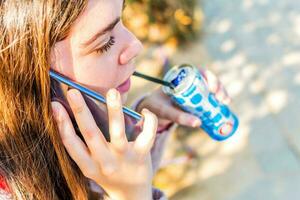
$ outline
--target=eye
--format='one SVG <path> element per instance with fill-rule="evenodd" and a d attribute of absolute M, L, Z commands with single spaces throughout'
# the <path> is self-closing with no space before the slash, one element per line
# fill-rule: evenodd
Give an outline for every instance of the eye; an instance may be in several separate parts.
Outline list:
<path fill-rule="evenodd" d="M 110 36 L 110 38 L 107 43 L 106 43 L 101 47 L 98 49 L 96 49 L 96 52 L 99 53 L 103 53 L 108 51 L 111 47 L 111 46 L 115 44 L 115 38 L 112 36 Z"/>

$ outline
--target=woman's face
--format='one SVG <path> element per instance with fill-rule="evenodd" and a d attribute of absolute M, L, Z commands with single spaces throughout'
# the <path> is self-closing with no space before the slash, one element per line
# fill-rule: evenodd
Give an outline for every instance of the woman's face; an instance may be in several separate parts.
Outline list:
<path fill-rule="evenodd" d="M 85 9 L 72 26 L 69 34 L 67 38 L 55 44 L 51 57 L 51 68 L 77 82 L 87 87 L 104 95 L 111 88 L 117 88 L 125 101 L 126 94 L 130 87 L 130 77 L 135 69 L 133 62 L 134 58 L 142 51 L 142 44 L 123 24 L 121 19 L 123 7 L 123 0 L 89 0 Z"/>

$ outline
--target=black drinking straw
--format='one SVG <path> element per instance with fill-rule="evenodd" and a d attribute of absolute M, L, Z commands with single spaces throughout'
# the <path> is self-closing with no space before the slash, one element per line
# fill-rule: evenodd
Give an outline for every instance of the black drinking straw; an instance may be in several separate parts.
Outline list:
<path fill-rule="evenodd" d="M 166 81 L 153 77 L 140 73 L 135 71 L 133 74 L 135 76 L 151 81 L 156 83 L 161 84 L 165 86 L 170 87 L 172 89 L 174 89 L 174 87 L 172 83 Z"/>

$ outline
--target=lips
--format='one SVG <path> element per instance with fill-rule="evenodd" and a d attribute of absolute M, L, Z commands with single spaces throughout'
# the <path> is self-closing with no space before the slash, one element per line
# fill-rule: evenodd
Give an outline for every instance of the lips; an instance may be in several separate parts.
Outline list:
<path fill-rule="evenodd" d="M 126 80 L 116 88 L 121 94 L 125 93 L 130 89 L 131 83 L 130 77 Z"/>

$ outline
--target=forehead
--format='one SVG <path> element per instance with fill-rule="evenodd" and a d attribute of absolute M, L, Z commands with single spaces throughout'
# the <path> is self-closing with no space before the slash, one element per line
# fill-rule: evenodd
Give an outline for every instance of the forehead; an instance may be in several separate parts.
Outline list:
<path fill-rule="evenodd" d="M 77 38 L 79 38 L 83 41 L 85 41 L 91 37 L 100 30 L 104 29 L 105 27 L 119 16 L 121 15 L 123 0 L 89 0 L 86 7 L 78 18 L 72 26 L 71 32 L 69 33 Z"/>

